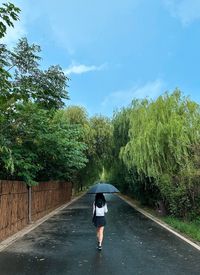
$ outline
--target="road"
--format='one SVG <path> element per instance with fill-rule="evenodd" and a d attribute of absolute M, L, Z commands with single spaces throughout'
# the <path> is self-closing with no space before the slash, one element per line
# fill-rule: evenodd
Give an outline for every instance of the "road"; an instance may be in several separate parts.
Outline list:
<path fill-rule="evenodd" d="M 200 253 L 199 251 L 150 220 L 139 213 L 118 197 L 114 195 L 106 195 L 109 211 L 107 215 L 107 224 L 105 230 L 105 236 L 103 245 L 103 249 L 100 253 L 96 248 L 96 238 L 95 229 L 91 222 L 91 218 L 93 195 L 85 195 L 77 201 L 73 203 L 48 220 L 0 253 L 0 275 L 63 275 L 103 275 L 136 275 L 140 274 L 145 275 L 200 275 Z"/>

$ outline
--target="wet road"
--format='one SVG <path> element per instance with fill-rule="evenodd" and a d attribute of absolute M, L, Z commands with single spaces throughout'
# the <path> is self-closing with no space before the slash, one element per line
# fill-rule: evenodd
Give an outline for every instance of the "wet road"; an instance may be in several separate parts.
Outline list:
<path fill-rule="evenodd" d="M 106 195 L 109 211 L 107 215 L 107 225 L 105 229 L 105 236 L 103 246 L 103 250 L 100 252 L 96 250 L 96 240 L 95 229 L 91 223 L 91 216 L 93 195 L 86 195 L 75 202 L 16 242 L 0 253 L 0 275 L 47 275 L 68 275 L 92 275 L 103 275 L 135 275 L 139 274 L 152 275 L 195 275 L 200 274 L 200 252 L 159 226 L 136 211 L 118 197 L 113 195 Z"/>

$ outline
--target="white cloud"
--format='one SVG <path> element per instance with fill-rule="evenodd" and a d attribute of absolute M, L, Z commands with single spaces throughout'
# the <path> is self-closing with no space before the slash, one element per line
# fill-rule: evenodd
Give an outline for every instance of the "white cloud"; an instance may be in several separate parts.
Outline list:
<path fill-rule="evenodd" d="M 106 66 L 107 65 L 103 64 L 99 66 L 92 65 L 88 66 L 83 64 L 76 64 L 72 63 L 69 67 L 64 70 L 64 71 L 66 75 L 75 74 L 81 74 L 93 71 L 98 71 L 103 70 Z"/>
<path fill-rule="evenodd" d="M 107 96 L 102 103 L 103 108 L 104 107 L 108 107 L 112 104 L 114 108 L 119 107 L 125 106 L 131 103 L 131 101 L 135 98 L 140 99 L 148 97 L 152 99 L 154 99 L 164 92 L 165 83 L 162 80 L 158 79 L 154 80 L 156 81 L 149 82 L 141 86 L 136 85 L 127 90 L 122 90 L 114 92 Z"/>
<path fill-rule="evenodd" d="M 200 1 L 198 0 L 164 0 L 164 2 L 167 8 L 170 12 L 172 16 L 178 18 L 184 26 L 188 25 L 194 21 L 200 19 Z"/>

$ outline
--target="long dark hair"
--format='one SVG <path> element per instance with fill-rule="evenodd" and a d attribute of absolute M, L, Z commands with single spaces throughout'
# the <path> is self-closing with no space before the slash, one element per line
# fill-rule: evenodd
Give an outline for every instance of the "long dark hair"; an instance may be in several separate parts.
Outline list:
<path fill-rule="evenodd" d="M 104 196 L 103 193 L 97 193 L 95 197 L 95 207 L 97 205 L 99 207 L 97 204 L 100 200 L 102 205 L 101 207 L 103 207 L 105 205 L 106 201 Z"/>

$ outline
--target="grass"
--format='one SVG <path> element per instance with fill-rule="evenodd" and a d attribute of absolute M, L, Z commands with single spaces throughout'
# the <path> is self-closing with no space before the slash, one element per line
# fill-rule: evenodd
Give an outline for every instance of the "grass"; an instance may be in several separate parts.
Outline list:
<path fill-rule="evenodd" d="M 180 232 L 188 236 L 194 240 L 200 242 L 200 220 L 192 221 L 187 221 L 181 220 L 177 218 L 166 216 L 168 217 L 164 217 L 161 219 L 172 227 L 176 229 Z"/>

